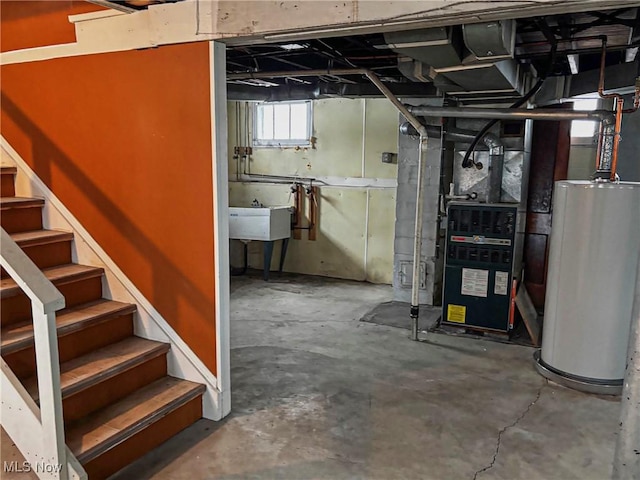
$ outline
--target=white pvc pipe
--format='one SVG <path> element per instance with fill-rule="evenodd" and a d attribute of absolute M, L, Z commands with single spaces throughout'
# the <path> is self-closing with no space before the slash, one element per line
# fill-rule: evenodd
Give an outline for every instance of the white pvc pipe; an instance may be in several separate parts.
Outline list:
<path fill-rule="evenodd" d="M 419 297 L 420 277 L 420 262 L 422 246 L 422 236 L 425 182 L 426 173 L 427 135 L 421 135 L 419 141 L 418 174 L 417 181 L 416 208 L 414 238 L 413 262 L 411 302 L 410 316 L 411 318 L 411 339 L 418 340 Z"/>
<path fill-rule="evenodd" d="M 424 202 L 425 179 L 426 175 L 426 157 L 428 141 L 428 133 L 426 128 L 411 112 L 379 79 L 372 71 L 366 71 L 365 74 L 392 103 L 418 132 L 420 136 L 419 145 L 418 168 L 418 174 L 416 191 L 416 208 L 414 238 L 412 274 L 412 285 L 410 315 L 411 321 L 411 338 L 418 341 L 419 296 L 420 280 L 420 264 L 422 241 L 422 237 Z"/>

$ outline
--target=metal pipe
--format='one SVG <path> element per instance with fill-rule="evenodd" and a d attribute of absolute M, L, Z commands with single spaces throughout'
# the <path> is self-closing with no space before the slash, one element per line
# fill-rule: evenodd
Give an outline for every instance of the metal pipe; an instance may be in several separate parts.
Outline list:
<path fill-rule="evenodd" d="M 606 59 L 607 37 L 605 36 L 602 40 L 601 52 L 601 56 L 599 76 L 598 94 L 603 98 L 608 98 L 616 96 L 616 94 L 610 94 L 604 95 L 604 89 L 605 75 Z"/>
<path fill-rule="evenodd" d="M 617 165 L 619 146 L 621 135 L 621 128 L 624 99 L 620 96 L 616 101 L 616 116 L 614 133 L 613 140 L 613 150 L 611 158 L 611 164 L 610 181 L 614 182 L 617 178 L 616 174 L 617 170 Z"/>
<path fill-rule="evenodd" d="M 613 136 L 613 145 L 611 159 L 610 181 L 615 181 L 616 179 L 617 161 L 620 138 L 624 99 L 622 95 L 616 93 L 610 94 L 605 94 L 604 90 L 606 59 L 607 38 L 605 36 L 602 40 L 602 45 L 599 78 L 598 93 L 601 98 L 616 98 L 616 105 L 615 128 Z M 638 83 L 636 83 L 636 96 L 638 93 Z M 598 142 L 604 144 L 605 140 L 600 141 Z M 604 131 L 601 132 L 604 136 Z"/>
<path fill-rule="evenodd" d="M 623 113 L 632 113 L 636 111 L 640 108 L 640 77 L 636 77 L 635 88 L 635 92 L 633 104 L 633 107 L 629 109 L 623 111 Z"/>
<path fill-rule="evenodd" d="M 570 120 L 593 120 L 600 121 L 601 125 L 599 141 L 599 145 L 604 145 L 607 140 L 603 133 L 607 128 L 611 129 L 613 114 L 606 110 L 588 112 L 553 109 L 536 110 L 532 109 L 503 109 L 460 107 L 409 107 L 410 112 L 419 116 L 447 117 L 480 119 L 519 120 L 529 119 L 549 121 Z M 620 138 L 618 125 L 621 120 L 621 115 L 616 115 L 616 131 L 611 159 L 612 168 L 610 176 L 612 181 L 615 180 L 615 167 L 617 159 L 617 147 Z M 497 190 L 498 180 L 498 170 L 495 165 L 503 163 L 503 158 L 496 151 L 496 156 L 490 159 L 494 176 L 493 184 Z M 605 155 L 601 147 L 598 154 L 598 164 L 600 165 Z M 495 199 L 496 193 L 490 188 L 490 195 Z M 487 134 L 484 138 L 486 144 Z"/>
<path fill-rule="evenodd" d="M 418 131 L 412 126 L 410 122 L 405 122 L 400 124 L 399 131 L 402 135 L 411 136 L 419 136 Z M 441 128 L 433 125 L 425 125 L 426 132 L 429 138 L 439 138 L 441 135 Z"/>
<path fill-rule="evenodd" d="M 478 133 L 474 131 L 455 128 L 446 128 L 442 131 L 441 127 L 430 125 L 425 126 L 428 136 L 431 138 L 440 138 L 443 134 L 444 139 L 448 141 L 464 143 L 470 143 Z M 490 132 L 483 137 L 483 142 L 489 149 L 502 148 L 503 145 L 500 137 Z M 406 122 L 400 125 L 399 130 L 402 135 L 415 136 L 419 135 L 409 122 Z"/>
<path fill-rule="evenodd" d="M 418 132 L 420 136 L 424 138 L 425 144 L 427 141 L 427 132 L 424 126 L 412 113 L 390 90 L 378 77 L 376 74 L 369 70 L 364 69 L 362 71 L 367 77 L 381 92 L 400 112 L 411 124 Z"/>
<path fill-rule="evenodd" d="M 419 299 L 420 271 L 420 261 L 422 245 L 423 214 L 424 206 L 424 197 L 426 170 L 426 160 L 428 141 L 428 132 L 426 128 L 394 94 L 380 80 L 374 73 L 368 70 L 364 70 L 364 74 L 399 111 L 416 130 L 419 134 L 418 174 L 416 192 L 416 209 L 415 220 L 414 241 L 411 302 L 410 310 L 411 326 L 411 339 L 418 341 Z"/>
<path fill-rule="evenodd" d="M 611 122 L 613 118 L 612 112 L 602 110 L 594 111 L 576 111 L 557 109 L 519 109 L 497 108 L 453 107 L 426 107 L 408 107 L 409 111 L 416 116 L 482 119 L 515 120 L 523 120 L 528 119 L 548 121 L 573 120 L 591 120 Z"/>
<path fill-rule="evenodd" d="M 617 437 L 613 466 L 612 480 L 630 480 L 637 479 L 640 471 L 640 410 L 640 257 L 637 268 L 636 285 L 632 313 L 632 320 L 625 375 L 621 399 L 620 431 Z"/>
<path fill-rule="evenodd" d="M 420 135 L 419 144 L 418 171 L 416 204 L 415 227 L 414 233 L 412 285 L 410 314 L 411 322 L 411 339 L 417 341 L 418 339 L 419 301 L 420 271 L 420 261 L 422 246 L 422 232 L 423 220 L 425 179 L 426 173 L 427 135 Z"/>

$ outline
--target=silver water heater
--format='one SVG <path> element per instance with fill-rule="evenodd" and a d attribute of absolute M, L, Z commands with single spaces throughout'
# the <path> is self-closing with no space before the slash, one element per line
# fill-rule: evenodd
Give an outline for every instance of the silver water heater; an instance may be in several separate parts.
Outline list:
<path fill-rule="evenodd" d="M 595 393 L 619 394 L 623 383 L 630 328 L 637 265 L 640 252 L 640 183 L 618 182 L 560 181 L 555 186 L 553 212 L 553 223 L 551 235 L 542 347 L 536 354 L 537 368 L 542 375 L 567 386 Z"/>

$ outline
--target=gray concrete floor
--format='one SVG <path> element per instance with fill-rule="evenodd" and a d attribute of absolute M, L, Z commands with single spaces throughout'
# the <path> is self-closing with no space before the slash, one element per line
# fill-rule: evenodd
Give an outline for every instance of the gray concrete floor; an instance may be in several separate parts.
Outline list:
<path fill-rule="evenodd" d="M 609 479 L 619 411 L 618 399 L 582 394 L 547 382 L 533 370 L 532 348 L 436 334 L 421 344 L 408 340 L 408 330 L 359 322 L 362 315 L 378 303 L 392 299 L 391 287 L 310 277 L 285 275 L 266 283 L 256 277 L 239 277 L 232 280 L 231 328 L 233 413 L 222 422 L 200 421 L 117 475 L 118 480 L 129 479 L 512 479 Z"/>

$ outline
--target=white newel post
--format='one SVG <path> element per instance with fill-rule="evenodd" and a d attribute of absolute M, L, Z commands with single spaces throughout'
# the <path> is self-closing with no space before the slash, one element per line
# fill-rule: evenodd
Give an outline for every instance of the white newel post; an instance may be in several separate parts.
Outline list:
<path fill-rule="evenodd" d="M 55 311 L 46 312 L 44 307 L 33 302 L 32 306 L 35 350 L 42 431 L 43 451 L 44 457 L 42 465 L 36 466 L 42 469 L 39 473 L 40 478 L 67 480 L 66 446 L 65 442 L 62 403 L 56 321 Z"/>

